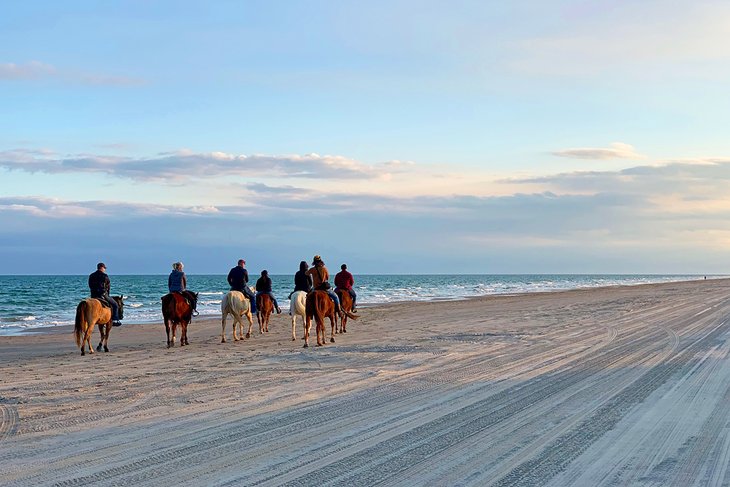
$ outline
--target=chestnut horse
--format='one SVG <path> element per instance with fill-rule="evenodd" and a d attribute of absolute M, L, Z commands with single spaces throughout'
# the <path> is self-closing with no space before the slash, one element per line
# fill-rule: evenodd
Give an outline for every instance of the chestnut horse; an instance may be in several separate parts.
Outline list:
<path fill-rule="evenodd" d="M 268 326 L 271 315 L 273 311 L 273 303 L 271 298 L 267 293 L 256 295 L 257 314 L 257 318 L 259 326 L 259 334 L 268 333 Z"/>
<path fill-rule="evenodd" d="M 334 308 L 334 304 L 326 291 L 316 290 L 309 293 L 306 298 L 306 320 L 304 336 L 305 343 L 303 347 L 308 348 L 308 341 L 313 317 L 316 323 L 317 346 L 321 346 L 325 344 L 326 332 L 324 322 L 324 318 L 329 318 L 331 325 L 331 333 L 330 342 L 335 343 L 334 334 L 335 324 L 336 320 Z"/>
<path fill-rule="evenodd" d="M 222 321 L 221 343 L 226 343 L 225 332 L 227 315 L 231 314 L 234 320 L 233 325 L 233 337 L 234 341 L 243 340 L 243 326 L 242 316 L 246 316 L 250 325 L 246 334 L 246 338 L 250 338 L 253 325 L 250 302 L 241 291 L 231 291 L 226 294 L 221 303 Z M 237 334 L 236 324 L 239 323 L 240 337 Z"/>
<path fill-rule="evenodd" d="M 176 292 L 172 292 L 162 297 L 162 310 L 167 336 L 167 347 L 170 348 L 174 346 L 176 338 L 176 333 L 177 325 L 181 326 L 180 346 L 189 345 L 187 334 L 187 329 L 192 317 L 195 303 L 188 303 L 184 296 Z M 198 294 L 194 293 L 196 301 Z M 172 326 L 172 336 L 171 333 L 171 324 Z"/>
<path fill-rule="evenodd" d="M 97 351 L 101 351 L 103 345 L 104 352 L 109 352 L 108 345 L 108 340 L 112 324 L 112 319 L 111 308 L 103 307 L 100 301 L 95 298 L 86 298 L 79 303 L 76 311 L 74 331 L 76 345 L 80 346 L 81 356 L 85 355 L 85 346 L 88 345 L 90 355 L 94 353 L 90 341 L 94 326 L 98 324 L 101 337 L 100 343 L 97 347 Z M 112 296 L 118 305 L 118 310 L 119 318 L 123 320 L 123 296 Z"/>
<path fill-rule="evenodd" d="M 297 316 L 301 316 L 303 328 L 306 326 L 306 303 L 307 291 L 297 291 L 292 294 L 290 300 L 290 311 L 289 313 L 292 317 L 292 341 L 296 341 L 296 326 Z"/>
<path fill-rule="evenodd" d="M 342 333 L 346 333 L 346 325 L 348 318 L 355 320 L 358 318 L 354 315 L 351 312 L 353 304 L 352 298 L 347 290 L 343 290 L 338 288 L 335 291 L 339 298 L 340 302 L 340 306 L 342 311 L 342 315 L 338 326 L 336 332 Z"/>

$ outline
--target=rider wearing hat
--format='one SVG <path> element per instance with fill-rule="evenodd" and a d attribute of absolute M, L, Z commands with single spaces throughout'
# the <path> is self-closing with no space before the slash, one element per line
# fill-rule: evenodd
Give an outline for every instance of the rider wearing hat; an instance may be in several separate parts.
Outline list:
<path fill-rule="evenodd" d="M 118 305 L 116 301 L 109 296 L 110 288 L 110 280 L 106 272 L 106 268 L 105 263 L 101 262 L 97 264 L 97 270 L 89 275 L 88 282 L 91 297 L 99 300 L 110 307 L 112 311 L 112 322 L 113 326 L 120 326 L 123 324 L 119 321 L 118 312 Z"/>
<path fill-rule="evenodd" d="M 232 268 L 227 276 L 227 280 L 232 290 L 239 291 L 241 292 L 249 299 L 250 303 L 251 312 L 256 314 L 256 301 L 255 296 L 247 285 L 249 279 L 248 272 L 245 267 L 246 263 L 244 259 L 239 259 L 236 267 Z"/>
<path fill-rule="evenodd" d="M 331 288 L 331 286 L 328 281 L 329 275 L 327 268 L 319 255 L 315 255 L 313 259 L 312 266 L 305 274 L 312 276 L 313 285 L 313 289 L 326 291 L 334 303 L 335 307 L 335 311 L 339 316 L 340 312 L 340 304 L 339 299 L 335 292 Z"/>

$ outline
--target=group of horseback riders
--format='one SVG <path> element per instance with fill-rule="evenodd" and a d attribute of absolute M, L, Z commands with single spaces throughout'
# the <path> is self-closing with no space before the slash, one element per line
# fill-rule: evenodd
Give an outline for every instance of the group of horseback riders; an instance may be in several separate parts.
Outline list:
<path fill-rule="evenodd" d="M 329 273 L 320 255 L 314 255 L 311 269 L 306 261 L 301 261 L 294 278 L 295 289 L 289 295 L 289 300 L 294 292 L 301 291 L 310 292 L 314 290 L 325 290 L 335 305 L 335 313 L 340 314 L 340 304 L 339 299 L 329 283 Z M 249 300 L 251 304 L 251 312 L 256 314 L 256 299 L 259 295 L 268 294 L 272 300 L 277 313 L 281 314 L 281 310 L 272 291 L 272 282 L 267 270 L 263 270 L 255 285 L 256 295 L 252 292 L 248 285 L 249 278 L 245 259 L 239 259 L 236 266 L 231 269 L 226 278 L 231 290 L 242 292 Z M 115 300 L 110 298 L 110 280 L 106 272 L 106 265 L 100 261 L 97 265 L 97 270 L 90 275 L 88 281 L 91 297 L 98 299 L 105 305 L 111 308 L 113 326 L 122 326 L 118 313 L 118 306 Z M 197 304 L 197 294 L 187 290 L 187 283 L 186 276 L 183 270 L 184 266 L 182 262 L 175 262 L 168 278 L 168 288 L 170 293 L 179 293 L 188 301 L 195 312 Z M 341 272 L 336 274 L 334 281 L 336 288 L 348 292 L 352 298 L 352 307 L 351 312 L 356 312 L 356 301 L 357 295 L 353 289 L 354 279 L 346 264 L 341 264 Z"/>

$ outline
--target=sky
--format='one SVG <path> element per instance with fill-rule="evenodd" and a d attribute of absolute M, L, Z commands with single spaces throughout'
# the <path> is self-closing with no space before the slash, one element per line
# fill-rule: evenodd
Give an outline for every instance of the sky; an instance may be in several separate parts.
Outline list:
<path fill-rule="evenodd" d="M 0 274 L 86 274 L 104 260 L 110 274 L 167 273 L 173 261 L 184 261 L 187 274 L 224 273 L 243 257 L 250 272 L 295 273 L 300 261 L 319 253 L 332 270 L 344 262 L 355 275 L 382 273 L 730 273 L 730 96 L 730 3 L 722 1 L 408 1 L 49 1 L 3 2 L 0 14 Z"/>

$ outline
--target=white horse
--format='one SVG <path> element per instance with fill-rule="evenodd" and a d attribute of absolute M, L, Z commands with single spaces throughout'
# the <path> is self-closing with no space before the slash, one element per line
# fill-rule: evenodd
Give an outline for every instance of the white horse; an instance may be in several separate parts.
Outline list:
<path fill-rule="evenodd" d="M 249 322 L 249 327 L 245 337 L 250 339 L 253 323 L 249 299 L 241 292 L 237 291 L 231 291 L 226 294 L 221 304 L 222 318 L 222 326 L 221 343 L 226 343 L 225 332 L 227 315 L 231 314 L 234 320 L 233 325 L 233 337 L 234 341 L 243 340 L 243 329 L 244 325 L 242 320 L 242 316 L 246 316 Z M 237 334 L 236 324 L 239 323 L 240 337 Z"/>
<path fill-rule="evenodd" d="M 302 325 L 306 327 L 306 299 L 307 293 L 304 291 L 296 291 L 291 295 L 290 304 L 290 314 L 292 317 L 292 341 L 296 341 L 296 334 L 295 330 L 296 326 L 297 316 L 301 316 L 302 320 Z"/>

